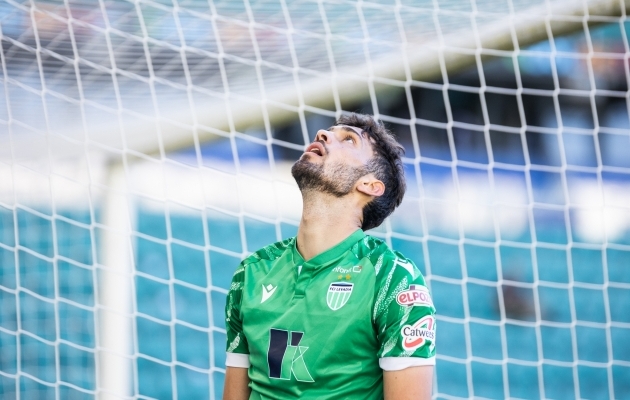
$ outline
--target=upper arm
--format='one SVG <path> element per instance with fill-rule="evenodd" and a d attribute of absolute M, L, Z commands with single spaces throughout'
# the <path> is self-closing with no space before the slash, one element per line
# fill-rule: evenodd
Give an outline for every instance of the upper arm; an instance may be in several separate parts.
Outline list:
<path fill-rule="evenodd" d="M 248 346 L 246 338 L 243 332 L 241 309 L 242 296 L 244 283 L 244 268 L 242 263 L 235 272 L 231 284 L 226 300 L 225 317 L 226 327 L 227 345 L 226 349 L 228 353 L 248 354 Z M 227 366 L 242 366 L 240 365 L 230 365 L 228 362 Z"/>
<path fill-rule="evenodd" d="M 431 398 L 434 367 L 430 365 L 413 367 L 400 370 L 383 372 L 384 396 L 384 400 L 405 400 L 409 399 L 420 400 L 427 400 Z"/>
<path fill-rule="evenodd" d="M 224 400 L 245 400 L 249 399 L 251 390 L 249 386 L 248 368 L 228 367 L 226 369 L 223 397 Z"/>
<path fill-rule="evenodd" d="M 374 322 L 380 347 L 378 352 L 379 362 L 382 369 L 387 371 L 400 370 L 410 367 L 422 366 L 435 364 L 435 340 L 436 332 L 435 309 L 423 277 L 413 263 L 396 253 L 388 260 L 383 260 L 383 266 L 377 274 L 378 287 L 374 305 Z"/>
<path fill-rule="evenodd" d="M 435 356 L 436 323 L 434 306 L 422 275 L 411 261 L 395 253 L 396 258 L 383 261 L 383 266 L 377 276 L 380 280 L 378 293 L 375 299 L 374 320 L 380 346 L 378 354 L 380 366 L 383 370 L 383 387 L 385 400 L 425 399 L 431 399 Z"/>

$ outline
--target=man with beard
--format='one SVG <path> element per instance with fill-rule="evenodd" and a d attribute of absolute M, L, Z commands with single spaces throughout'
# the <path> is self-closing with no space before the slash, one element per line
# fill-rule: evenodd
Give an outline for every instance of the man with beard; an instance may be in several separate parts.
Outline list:
<path fill-rule="evenodd" d="M 353 114 L 340 118 L 333 127 L 318 132 L 316 137 L 291 170 L 303 197 L 303 212 L 297 236 L 268 246 L 246 258 L 235 271 L 226 304 L 227 353 L 224 400 L 255 399 L 430 399 L 435 359 L 435 310 L 423 277 L 413 263 L 401 254 L 390 249 L 384 241 L 365 234 L 364 230 L 375 228 L 401 203 L 405 190 L 402 156 L 403 148 L 383 125 L 370 116 Z"/>

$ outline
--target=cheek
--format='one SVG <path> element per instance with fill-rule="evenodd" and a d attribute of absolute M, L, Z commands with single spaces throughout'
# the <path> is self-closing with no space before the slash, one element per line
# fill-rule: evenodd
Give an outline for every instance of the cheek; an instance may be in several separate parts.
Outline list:
<path fill-rule="evenodd" d="M 366 153 L 365 149 L 352 148 L 348 149 L 345 149 L 345 151 L 341 152 L 340 157 L 344 162 L 345 164 L 355 166 L 364 166 L 368 163 L 372 156 L 371 151 Z"/>
<path fill-rule="evenodd" d="M 370 162 L 373 158 L 371 154 L 365 154 L 364 152 L 360 152 L 362 153 L 357 154 L 355 159 L 358 166 L 359 165 L 365 167 L 367 167 Z"/>

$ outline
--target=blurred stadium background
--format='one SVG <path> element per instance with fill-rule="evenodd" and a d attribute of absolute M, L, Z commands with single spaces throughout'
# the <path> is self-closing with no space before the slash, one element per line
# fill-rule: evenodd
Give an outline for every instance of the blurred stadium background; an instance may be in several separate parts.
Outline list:
<path fill-rule="evenodd" d="M 630 125 L 628 102 L 630 23 L 624 1 L 426 0 L 357 1 L 327 0 L 154 0 L 36 1 L 6 0 L 0 3 L 1 66 L 0 85 L 0 396 L 4 399 L 170 398 L 221 399 L 225 356 L 223 309 L 232 272 L 242 258 L 263 245 L 295 234 L 302 202 L 288 170 L 318 129 L 327 127 L 343 112 L 374 113 L 396 132 L 404 145 L 409 191 L 400 209 L 373 233 L 415 261 L 428 280 L 440 317 L 435 398 L 630 398 Z"/>

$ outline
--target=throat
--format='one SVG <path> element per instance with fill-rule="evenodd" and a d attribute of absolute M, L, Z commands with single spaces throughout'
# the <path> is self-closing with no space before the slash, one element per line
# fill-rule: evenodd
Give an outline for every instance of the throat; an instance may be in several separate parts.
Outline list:
<path fill-rule="evenodd" d="M 308 260 L 338 244 L 362 226 L 362 208 L 356 204 L 352 204 L 339 198 L 323 199 L 319 196 L 319 200 L 310 199 L 305 195 L 303 212 L 298 231 L 298 249 L 304 259 Z"/>

